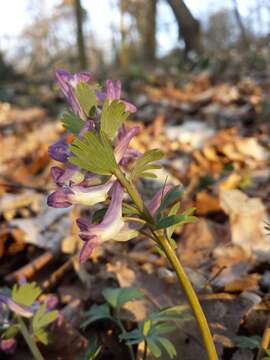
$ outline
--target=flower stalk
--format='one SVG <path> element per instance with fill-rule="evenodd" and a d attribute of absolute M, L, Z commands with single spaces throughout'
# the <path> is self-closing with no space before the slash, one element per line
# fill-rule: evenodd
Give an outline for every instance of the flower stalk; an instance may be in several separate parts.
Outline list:
<path fill-rule="evenodd" d="M 205 316 L 197 296 L 188 278 L 182 265 L 170 243 L 167 239 L 154 230 L 154 220 L 145 205 L 141 197 L 134 184 L 129 181 L 121 170 L 122 169 L 117 169 L 114 174 L 122 185 L 126 190 L 140 212 L 142 217 L 146 220 L 147 224 L 156 240 L 156 241 L 161 247 L 170 263 L 174 269 L 187 298 L 196 320 L 202 336 L 205 348 L 207 352 L 209 360 L 218 360 L 218 357 L 211 333 Z"/>
<path fill-rule="evenodd" d="M 31 335 L 30 335 L 26 326 L 23 320 L 20 316 L 17 316 L 17 318 L 20 328 L 20 330 L 29 348 L 30 349 L 35 360 L 44 360 L 44 359 L 37 346 Z"/>

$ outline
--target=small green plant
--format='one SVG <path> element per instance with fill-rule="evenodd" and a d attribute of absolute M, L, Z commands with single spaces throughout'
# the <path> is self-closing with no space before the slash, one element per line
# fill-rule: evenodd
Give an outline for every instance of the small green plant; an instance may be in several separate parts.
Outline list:
<path fill-rule="evenodd" d="M 41 303 L 37 300 L 41 293 L 41 289 L 33 282 L 31 283 L 26 283 L 19 285 L 15 284 L 12 289 L 11 294 L 8 295 L 0 294 L 0 305 L 2 305 L 3 311 L 2 325 L 0 326 L 1 337 L 4 341 L 12 339 L 15 341 L 15 337 L 20 331 L 33 355 L 36 360 L 42 360 L 43 358 L 35 342 L 40 342 L 46 345 L 48 344 L 48 340 L 49 334 L 46 328 L 48 325 L 55 321 L 58 316 L 58 311 L 55 310 L 51 311 L 47 308 L 47 303 Z"/>
<path fill-rule="evenodd" d="M 84 355 L 79 358 L 78 360 L 94 360 L 98 359 L 98 358 L 101 353 L 102 348 L 100 344 L 99 346 L 98 339 L 95 337 L 91 337 L 93 338 L 89 339 L 89 345 Z"/>
<path fill-rule="evenodd" d="M 93 305 L 85 315 L 85 319 L 82 325 L 83 330 L 96 321 L 105 320 L 109 320 L 116 324 L 120 331 L 119 338 L 120 341 L 124 341 L 129 348 L 131 359 L 135 359 L 133 345 L 136 344 L 144 343 L 144 354 L 143 358 L 146 359 L 147 353 L 151 353 L 154 357 L 159 358 L 164 350 L 169 354 L 170 358 L 176 357 L 176 350 L 171 341 L 167 339 L 164 335 L 173 331 L 177 328 L 173 322 L 189 319 L 185 313 L 186 307 L 178 306 L 169 307 L 152 313 L 137 325 L 139 326 L 131 331 L 127 331 L 124 324 L 121 319 L 121 311 L 126 303 L 137 299 L 141 299 L 144 295 L 141 291 L 133 287 L 128 288 L 107 288 L 103 291 L 103 295 L 106 301 L 103 305 Z"/>
<path fill-rule="evenodd" d="M 262 338 L 259 336 L 255 335 L 253 336 L 237 336 L 233 338 L 233 339 L 239 348 L 241 348 L 253 350 L 258 350 L 258 352 L 260 351 L 261 347 Z M 260 356 L 258 357 L 262 360 L 270 360 L 270 348 L 264 350 L 266 356 L 265 356 L 261 358 Z"/>

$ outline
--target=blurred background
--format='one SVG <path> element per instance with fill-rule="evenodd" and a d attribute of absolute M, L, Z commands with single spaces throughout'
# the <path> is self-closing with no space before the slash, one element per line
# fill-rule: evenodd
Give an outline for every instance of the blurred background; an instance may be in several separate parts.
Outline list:
<path fill-rule="evenodd" d="M 53 209 L 46 205 L 47 194 L 57 187 L 50 178 L 50 168 L 57 163 L 48 157 L 48 145 L 66 135 L 59 116 L 67 106 L 53 78 L 54 69 L 61 68 L 71 71 L 88 70 L 103 87 L 105 79 L 121 79 L 123 83 L 123 98 L 137 105 L 138 111 L 130 116 L 129 125 L 137 124 L 142 130 L 131 145 L 142 153 L 155 147 L 164 151 L 163 168 L 154 180 L 144 180 L 138 185 L 145 199 L 150 199 L 165 182 L 183 185 L 182 209 L 196 207 L 197 222 L 178 228 L 174 236 L 177 246 L 176 250 L 200 294 L 211 293 L 203 299 L 207 317 L 213 324 L 220 358 L 253 360 L 256 350 L 239 347 L 232 339 L 238 334 L 261 336 L 269 319 L 270 268 L 270 246 L 265 224 L 269 222 L 270 204 L 269 136 L 270 102 L 270 0 L 1 0 L 0 5 L 0 287 L 0 294 L 4 287 L 10 286 L 22 276 L 37 281 L 46 295 L 53 292 L 64 315 L 63 324 L 69 327 L 54 330 L 55 337 L 44 351 L 47 359 L 76 359 L 78 350 L 73 344 L 78 344 L 82 353 L 91 335 L 80 329 L 81 314 L 92 305 L 103 303 L 102 291 L 109 286 L 122 287 L 138 285 L 148 297 L 140 307 L 129 305 L 135 319 L 127 324 L 133 328 L 149 309 L 177 304 L 185 299 L 177 291 L 175 275 L 163 257 L 158 254 L 151 240 L 142 236 L 127 243 L 105 243 L 84 266 L 79 267 L 76 255 L 81 244 L 74 221 L 80 214 L 81 208 Z M 196 327 L 191 324 L 182 332 L 176 331 L 173 339 L 181 360 L 204 359 L 201 346 L 196 339 Z M 127 350 L 107 323 L 91 327 L 89 332 L 102 334 L 102 359 L 124 359 Z M 18 350 L 11 359 L 28 359 L 26 346 L 18 340 Z M 87 209 L 83 208 L 82 213 L 88 215 Z"/>
<path fill-rule="evenodd" d="M 113 69 L 126 75 L 141 76 L 150 76 L 149 68 L 164 66 L 167 71 L 186 71 L 187 61 L 192 68 L 209 68 L 221 75 L 232 61 L 237 64 L 241 64 L 241 69 L 237 66 L 236 75 L 250 67 L 254 70 L 260 71 L 266 66 L 268 55 L 270 24 L 270 6 L 268 0 L 208 0 L 204 1 L 194 0 L 149 0 L 145 1 L 135 0 L 104 0 L 96 1 L 82 0 L 78 1 L 68 0 L 11 0 L 1 3 L 0 25 L 1 81 L 17 75 L 25 76 L 29 80 L 43 81 L 51 79 L 52 69 L 61 66 L 71 70 L 89 69 L 100 77 L 104 76 Z"/>

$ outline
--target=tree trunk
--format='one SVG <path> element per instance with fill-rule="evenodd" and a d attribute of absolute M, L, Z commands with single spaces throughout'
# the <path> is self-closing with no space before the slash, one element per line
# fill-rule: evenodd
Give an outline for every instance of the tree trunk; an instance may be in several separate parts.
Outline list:
<path fill-rule="evenodd" d="M 245 27 L 238 9 L 238 5 L 237 0 L 233 0 L 234 12 L 236 20 L 237 23 L 239 28 L 241 37 L 242 43 L 246 49 L 247 48 L 249 47 L 249 41 L 247 36 Z"/>
<path fill-rule="evenodd" d="M 83 12 L 80 0 L 74 0 L 75 14 L 77 29 L 77 39 L 78 53 L 80 68 L 82 69 L 86 69 L 87 65 L 87 61 L 86 56 L 84 39 L 83 28 Z"/>
<path fill-rule="evenodd" d="M 194 51 L 198 53 L 201 53 L 203 49 L 201 38 L 200 23 L 197 19 L 195 19 L 185 4 L 183 0 L 167 0 L 172 9 L 178 24 L 179 32 L 179 37 L 183 37 L 185 44 L 185 50 L 187 54 L 190 51 Z"/>
<path fill-rule="evenodd" d="M 146 7 L 145 27 L 143 37 L 143 51 L 145 60 L 150 63 L 155 61 L 156 51 L 156 18 L 157 4 L 157 0 L 148 0 L 145 5 Z"/>

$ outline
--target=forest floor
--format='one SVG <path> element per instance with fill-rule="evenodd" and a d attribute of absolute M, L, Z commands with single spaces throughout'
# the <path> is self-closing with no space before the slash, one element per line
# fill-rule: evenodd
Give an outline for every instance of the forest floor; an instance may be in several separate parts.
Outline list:
<path fill-rule="evenodd" d="M 157 179 L 145 180 L 139 186 L 147 200 L 167 181 L 176 185 L 181 183 L 184 189 L 181 203 L 182 209 L 196 207 L 197 221 L 176 229 L 177 251 L 197 292 L 212 330 L 220 359 L 227 360 L 254 360 L 258 350 L 235 336 L 262 336 L 269 323 L 270 311 L 270 235 L 266 229 L 270 210 L 270 170 L 269 166 L 270 150 L 269 122 L 270 118 L 270 82 L 247 78 L 240 81 L 227 81 L 213 82 L 209 73 L 195 74 L 184 86 L 176 86 L 172 81 L 137 84 L 135 102 L 139 109 L 129 124 L 138 123 L 142 130 L 132 145 L 142 152 L 152 148 L 161 148 L 165 154 L 164 169 L 157 172 Z M 77 252 L 81 244 L 74 221 L 83 209 L 78 207 L 63 209 L 47 208 L 46 197 L 55 186 L 50 178 L 50 169 L 54 162 L 47 156 L 48 145 L 57 140 L 64 131 L 60 122 L 43 106 L 25 106 L 23 95 L 18 95 L 18 106 L 5 101 L 0 104 L 0 290 L 11 286 L 22 277 L 38 283 L 43 290 L 43 298 L 56 294 L 62 318 L 54 325 L 49 345 L 40 347 L 46 359 L 74 360 L 84 353 L 92 336 L 97 334 L 102 344 L 101 359 L 128 359 L 127 347 L 117 341 L 117 330 L 110 321 L 95 322 L 84 330 L 80 328 L 84 314 L 92 305 L 105 303 L 102 293 L 105 288 L 138 286 L 145 295 L 143 299 L 129 302 L 125 307 L 128 312 L 121 315 L 127 329 L 131 329 L 150 312 L 164 307 L 187 303 L 179 288 L 175 275 L 167 261 L 157 252 L 152 240 L 142 236 L 126 243 L 109 242 L 95 251 L 92 258 L 82 266 L 78 265 Z M 186 360 L 206 359 L 195 321 L 191 319 L 178 327 L 169 337 L 177 348 L 177 359 Z M 14 355 L 0 355 L 4 359 L 31 359 L 23 340 L 19 339 Z M 45 102 L 61 103 L 47 88 L 39 88 L 40 95 Z M 141 347 L 137 351 L 137 360 L 141 358 Z M 160 358 L 168 359 L 165 354 Z"/>

